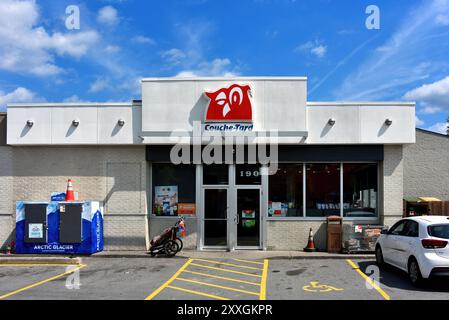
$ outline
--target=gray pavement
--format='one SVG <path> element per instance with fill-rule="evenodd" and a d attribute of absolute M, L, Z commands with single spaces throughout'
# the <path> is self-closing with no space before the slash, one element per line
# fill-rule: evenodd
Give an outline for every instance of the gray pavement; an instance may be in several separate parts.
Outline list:
<path fill-rule="evenodd" d="M 265 260 L 221 255 L 217 257 L 210 255 L 206 256 L 163 258 L 165 257 L 118 258 L 94 257 L 82 258 L 81 265 L 69 268 L 80 268 L 78 273 L 65 273 L 68 267 L 61 263 L 54 265 L 39 262 L 9 265 L 0 260 L 0 298 L 16 300 L 37 299 L 66 299 L 70 300 L 83 299 L 133 299 L 142 300 L 148 297 L 155 299 L 193 299 L 197 300 L 216 299 L 240 299 L 244 300 L 277 299 L 323 300 L 330 299 L 346 300 L 423 299 L 431 300 L 442 299 L 449 299 L 449 279 L 441 279 L 430 281 L 423 287 L 418 289 L 410 285 L 406 274 L 393 268 L 378 270 L 372 259 L 351 259 L 352 263 L 344 259 L 278 259 L 274 257 Z M 372 279 L 378 282 L 378 287 L 374 288 L 366 281 Z M 76 289 L 78 275 L 80 287 Z"/>

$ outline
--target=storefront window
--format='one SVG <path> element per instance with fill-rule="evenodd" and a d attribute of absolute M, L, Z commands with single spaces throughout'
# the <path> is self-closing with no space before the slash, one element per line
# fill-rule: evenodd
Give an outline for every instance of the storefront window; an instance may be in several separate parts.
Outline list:
<path fill-rule="evenodd" d="M 236 184 L 239 185 L 260 185 L 261 183 L 261 170 L 260 165 L 256 164 L 242 164 L 240 165 L 236 165 Z"/>
<path fill-rule="evenodd" d="M 324 217 L 332 215 L 340 215 L 340 164 L 306 164 L 306 217 Z"/>
<path fill-rule="evenodd" d="M 194 165 L 153 164 L 152 165 L 152 196 L 153 202 L 152 206 L 154 215 L 159 216 L 196 215 L 196 196 L 195 192 L 196 188 L 196 171 Z"/>
<path fill-rule="evenodd" d="M 303 217 L 303 164 L 279 164 L 276 172 L 270 172 L 269 181 L 269 192 L 268 215 L 270 217 Z"/>
<path fill-rule="evenodd" d="M 344 217 L 377 217 L 377 195 L 378 191 L 377 176 L 377 164 L 343 164 L 343 201 Z"/>
<path fill-rule="evenodd" d="M 209 165 L 203 165 L 203 184 L 206 185 L 228 185 L 229 183 L 229 166 L 226 164 L 213 164 Z"/>

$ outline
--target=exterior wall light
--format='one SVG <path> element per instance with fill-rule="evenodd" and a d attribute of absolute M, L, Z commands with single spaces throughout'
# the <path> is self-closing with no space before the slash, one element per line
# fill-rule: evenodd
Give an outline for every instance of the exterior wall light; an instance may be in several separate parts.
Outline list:
<path fill-rule="evenodd" d="M 117 123 L 119 126 L 123 127 L 125 125 L 125 121 L 123 119 L 119 119 Z"/>
<path fill-rule="evenodd" d="M 34 121 L 32 120 L 27 120 L 26 125 L 31 128 L 34 124 Z"/>
<path fill-rule="evenodd" d="M 77 119 L 76 119 L 72 121 L 72 125 L 75 127 L 78 127 L 80 123 L 81 122 Z"/>
<path fill-rule="evenodd" d="M 390 126 L 391 125 L 393 121 L 389 118 L 388 117 L 385 121 L 385 125 Z"/>
<path fill-rule="evenodd" d="M 335 125 L 336 121 L 334 118 L 330 118 L 328 121 L 328 125 L 332 126 Z"/>

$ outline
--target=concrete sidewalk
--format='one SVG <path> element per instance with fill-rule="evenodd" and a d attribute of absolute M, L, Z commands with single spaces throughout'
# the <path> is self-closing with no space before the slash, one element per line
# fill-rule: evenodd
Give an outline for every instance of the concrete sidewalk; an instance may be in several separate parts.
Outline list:
<path fill-rule="evenodd" d="M 275 259 L 364 259 L 374 259 L 374 254 L 367 253 L 361 254 L 332 254 L 324 252 L 318 252 L 308 253 L 301 251 L 256 251 L 250 250 L 228 251 L 209 251 L 183 250 L 176 255 L 176 257 L 210 259 L 230 259 L 235 258 L 252 260 Z M 57 263 L 76 264 L 86 257 L 93 258 L 151 258 L 147 252 L 143 251 L 105 251 L 89 256 L 42 255 L 18 255 L 14 254 L 10 255 L 0 254 L 0 264 L 13 263 L 39 262 L 40 263 Z"/>

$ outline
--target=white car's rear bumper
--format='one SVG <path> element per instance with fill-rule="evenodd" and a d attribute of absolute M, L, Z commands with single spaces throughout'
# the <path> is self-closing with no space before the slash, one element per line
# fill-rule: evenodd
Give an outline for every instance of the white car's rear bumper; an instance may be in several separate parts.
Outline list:
<path fill-rule="evenodd" d="M 431 274 L 436 276 L 440 275 L 441 276 L 449 276 L 449 259 L 440 256 L 435 253 L 431 252 L 425 252 L 422 257 L 420 257 L 418 262 L 420 267 L 421 273 L 423 278 L 429 278 Z"/>

